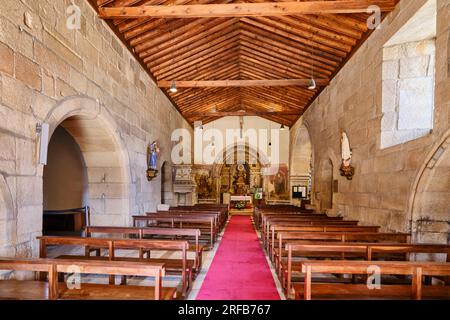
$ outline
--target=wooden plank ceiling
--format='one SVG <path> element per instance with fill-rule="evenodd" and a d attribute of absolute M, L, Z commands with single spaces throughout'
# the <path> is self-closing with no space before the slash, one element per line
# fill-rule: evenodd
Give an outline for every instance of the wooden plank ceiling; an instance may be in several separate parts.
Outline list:
<path fill-rule="evenodd" d="M 183 115 L 191 124 L 195 121 L 206 123 L 227 115 L 257 115 L 290 127 L 318 95 L 370 33 L 367 24 L 369 14 L 365 11 L 357 13 L 331 13 L 267 15 L 260 11 L 255 14 L 229 14 L 225 17 L 210 17 L 212 10 L 193 18 L 173 18 L 174 14 L 163 14 L 155 18 L 156 9 L 151 17 L 141 10 L 130 17 L 122 7 L 162 6 L 204 5 L 200 9 L 211 4 L 246 3 L 268 3 L 264 0 L 237 1 L 225 0 L 97 0 L 89 0 L 95 9 L 102 14 L 112 28 L 121 38 Z M 121 8 L 121 17 L 105 17 L 106 8 Z M 393 9 L 398 0 L 385 1 L 384 13 Z M 308 82 L 312 77 L 318 81 L 316 90 L 308 89 Z M 170 92 L 169 87 L 173 82 L 178 83 L 176 93 Z M 342 9 L 344 2 L 331 0 L 326 2 L 332 2 Z M 377 2 L 357 0 L 361 2 Z"/>

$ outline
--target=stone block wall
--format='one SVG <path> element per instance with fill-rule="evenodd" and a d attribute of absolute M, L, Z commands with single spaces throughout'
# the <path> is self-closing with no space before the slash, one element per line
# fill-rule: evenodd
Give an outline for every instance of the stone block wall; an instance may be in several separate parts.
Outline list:
<path fill-rule="evenodd" d="M 381 127 L 381 147 L 384 148 L 392 146 L 424 136 L 430 133 L 432 126 L 434 106 L 435 46 L 435 39 L 416 42 L 408 42 L 388 47 L 383 50 L 382 83 L 382 107 L 383 115 Z"/>
<path fill-rule="evenodd" d="M 302 124 L 307 125 L 313 145 L 314 169 L 313 191 L 323 190 L 329 186 L 329 180 L 323 178 L 320 172 L 321 164 L 329 160 L 333 163 L 333 179 L 338 181 L 337 191 L 333 193 L 333 212 L 344 216 L 348 219 L 356 219 L 367 225 L 380 225 L 384 231 L 411 231 L 412 226 L 419 215 L 412 213 L 417 210 L 417 201 L 413 201 L 418 185 L 428 185 L 420 182 L 427 164 L 444 141 L 450 134 L 450 80 L 448 70 L 450 51 L 449 34 L 450 0 L 437 0 L 436 75 L 435 73 L 433 129 L 430 133 L 420 138 L 388 148 L 381 149 L 381 136 L 382 128 L 383 50 L 384 44 L 425 4 L 425 0 L 401 1 L 396 9 L 385 18 L 380 30 L 376 30 L 342 69 L 292 129 L 291 140 Z M 440 193 L 440 201 L 434 201 L 432 207 L 428 206 L 426 217 L 428 230 L 432 230 L 425 240 L 430 241 L 447 242 L 450 217 L 450 196 Z M 339 175 L 340 159 L 340 142 L 342 130 L 347 133 L 353 153 L 352 163 L 356 170 L 352 181 L 347 180 Z M 318 209 L 321 201 L 313 198 Z M 388 69 L 397 73 L 396 68 Z M 445 184 L 440 188 L 449 188 Z"/>
<path fill-rule="evenodd" d="M 145 176 L 146 162 L 146 148 L 149 142 L 157 139 L 161 149 L 159 165 L 170 160 L 171 145 L 170 136 L 175 128 L 191 128 L 161 91 L 156 86 L 132 55 L 102 20 L 98 19 L 95 12 L 85 0 L 70 1 L 66 0 L 0 0 L 0 205 L 0 255 L 32 256 L 37 254 L 37 243 L 34 238 L 42 232 L 42 180 L 43 166 L 38 164 L 37 151 L 39 140 L 36 131 L 36 123 L 49 122 L 52 131 L 66 118 L 78 115 L 98 120 L 95 124 L 108 133 L 108 143 L 114 141 L 114 149 L 106 154 L 90 149 L 85 150 L 88 173 L 92 193 L 94 210 L 112 215 L 99 215 L 98 224 L 127 224 L 131 215 L 153 210 L 160 203 L 161 191 L 160 177 L 148 182 Z M 73 3 L 81 9 L 81 29 L 67 29 L 67 8 Z M 120 169 L 109 167 L 109 158 L 112 154 L 119 159 Z M 102 198 L 105 193 L 107 201 L 97 204 Z M 93 142 L 84 140 L 86 146 Z"/>

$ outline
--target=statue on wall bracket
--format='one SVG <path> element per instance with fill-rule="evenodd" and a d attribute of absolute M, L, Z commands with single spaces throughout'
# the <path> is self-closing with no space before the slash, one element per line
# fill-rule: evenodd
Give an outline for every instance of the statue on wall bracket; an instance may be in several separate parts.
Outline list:
<path fill-rule="evenodd" d="M 147 169 L 146 173 L 148 181 L 150 181 L 157 176 L 158 171 L 157 168 L 157 160 L 160 150 L 158 146 L 156 141 L 153 141 L 147 148 Z"/>
<path fill-rule="evenodd" d="M 341 151 L 342 163 L 340 168 L 341 176 L 345 176 L 348 180 L 352 180 L 352 178 L 354 174 L 354 168 L 351 164 L 352 150 L 351 150 L 348 138 L 345 132 L 342 132 L 341 145 Z"/>

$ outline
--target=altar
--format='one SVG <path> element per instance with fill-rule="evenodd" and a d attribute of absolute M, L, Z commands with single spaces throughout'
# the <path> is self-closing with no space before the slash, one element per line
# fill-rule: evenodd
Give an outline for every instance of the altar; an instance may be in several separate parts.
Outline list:
<path fill-rule="evenodd" d="M 239 201 L 250 202 L 251 204 L 252 200 L 252 197 L 247 195 L 233 195 L 230 197 L 230 201 L 235 202 Z"/>

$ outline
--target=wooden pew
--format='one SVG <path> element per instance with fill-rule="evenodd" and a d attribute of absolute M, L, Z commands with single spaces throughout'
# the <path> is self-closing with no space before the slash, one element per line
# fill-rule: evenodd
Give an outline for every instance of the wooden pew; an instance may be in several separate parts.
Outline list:
<path fill-rule="evenodd" d="M 85 255 L 81 256 L 77 255 L 63 255 L 56 257 L 59 259 L 71 259 L 75 258 L 82 259 L 134 262 L 163 263 L 167 272 L 181 274 L 182 280 L 182 294 L 186 295 L 192 280 L 192 269 L 195 261 L 187 259 L 187 251 L 189 247 L 189 243 L 184 240 L 163 240 L 141 239 L 123 239 L 101 238 L 69 237 L 43 236 L 37 238 L 40 242 L 40 258 L 47 258 L 47 253 L 46 249 L 48 245 L 59 245 L 80 246 L 85 248 Z M 181 259 L 171 259 L 149 258 L 144 258 L 144 252 L 150 250 L 161 250 L 180 251 L 181 255 Z M 116 256 L 115 251 L 118 250 L 131 250 L 140 252 L 138 258 Z M 108 256 L 90 256 L 90 250 L 91 247 L 100 248 L 108 249 Z M 110 277 L 111 285 L 115 282 L 114 277 Z M 121 281 L 126 283 L 126 274 Z"/>
<path fill-rule="evenodd" d="M 158 239 L 184 239 L 190 241 L 188 252 L 195 252 L 195 261 L 194 268 L 196 273 L 199 273 L 202 266 L 203 245 L 199 244 L 199 238 L 201 234 L 200 229 L 172 228 L 162 228 L 140 227 L 127 227 L 105 226 L 87 226 L 85 229 L 85 234 L 87 237 L 91 237 L 95 234 L 118 235 L 125 237 L 133 236 L 139 239 L 144 239 L 148 236 Z M 91 252 L 97 250 L 97 248 L 90 248 Z"/>
<path fill-rule="evenodd" d="M 265 235 L 270 232 L 270 228 L 272 225 L 301 226 L 357 226 L 359 221 L 351 220 L 344 220 L 322 219 L 323 218 L 318 219 L 314 218 L 288 219 L 277 219 L 269 219 L 265 221 L 263 235 Z"/>
<path fill-rule="evenodd" d="M 370 298 L 387 299 L 395 299 L 406 298 L 418 300 L 423 299 L 450 299 L 450 285 L 423 285 L 423 276 L 446 276 L 450 275 L 450 263 L 410 262 L 388 261 L 306 261 L 302 263 L 302 272 L 306 274 L 304 283 L 297 286 L 297 297 L 303 296 L 305 300 L 311 300 L 313 295 L 320 299 L 366 299 Z M 323 274 L 349 274 L 372 275 L 374 265 L 382 275 L 412 276 L 412 281 L 411 285 L 385 285 L 381 284 L 380 289 L 371 289 L 365 284 L 328 284 L 312 283 L 312 275 L 316 273 Z"/>
<path fill-rule="evenodd" d="M 312 210 L 305 209 L 299 208 L 301 207 L 289 206 L 287 210 L 286 208 L 281 208 L 270 206 L 272 208 L 262 209 L 259 207 L 255 207 L 254 212 L 254 218 L 255 224 L 258 229 L 261 227 L 262 219 L 265 215 L 287 214 L 298 215 L 308 215 L 327 216 L 326 214 L 322 213 L 317 213 Z"/>
<path fill-rule="evenodd" d="M 37 281 L 36 279 L 19 281 L 15 280 L 0 280 L 0 299 L 3 300 L 7 299 L 24 300 L 45 300 L 49 299 L 53 300 L 58 297 L 54 283 L 57 278 L 56 268 L 50 259 L 27 259 L 5 258 L 0 258 L 0 270 L 21 271 L 40 272 L 48 275 L 49 283 L 42 281 Z"/>
<path fill-rule="evenodd" d="M 343 217 L 329 217 L 325 215 L 318 215 L 314 214 L 312 215 L 308 214 L 304 214 L 274 215 L 270 214 L 262 216 L 261 221 L 262 230 L 267 229 L 267 224 L 273 221 L 296 221 L 300 222 L 305 221 L 333 221 L 338 223 L 343 221 Z"/>
<path fill-rule="evenodd" d="M 218 213 L 219 217 L 220 227 L 223 228 L 229 216 L 229 210 L 228 205 L 219 205 L 197 204 L 193 206 L 185 206 L 171 207 L 169 208 L 169 212 L 190 212 L 197 213 L 195 212 L 214 213 Z"/>
<path fill-rule="evenodd" d="M 27 299 L 38 300 L 73 299 L 82 300 L 98 300 L 102 299 L 115 300 L 130 299 L 134 300 L 143 299 L 150 300 L 171 299 L 175 297 L 176 289 L 172 288 L 162 287 L 162 278 L 165 274 L 164 264 L 156 263 L 110 261 L 90 261 L 75 259 L 66 260 L 56 259 L 20 259 L 0 258 L 0 269 L 5 270 L 44 272 L 48 274 L 47 281 L 24 280 L 20 281 L 12 280 L 0 280 L 0 299 L 8 299 L 23 300 Z M 58 273 L 73 273 L 75 266 L 78 274 L 121 275 L 151 277 L 155 278 L 155 286 L 118 286 L 105 284 L 87 283 L 81 283 L 79 288 L 69 288 L 65 282 L 58 282 Z"/>
<path fill-rule="evenodd" d="M 167 216 L 147 215 L 143 216 L 140 215 L 136 216 L 132 216 L 133 220 L 133 226 L 138 227 L 140 222 L 144 222 L 146 227 L 149 222 L 157 222 L 155 223 L 164 222 L 169 223 L 172 228 L 175 228 L 177 225 L 181 228 L 183 228 L 183 224 L 191 228 L 197 228 L 201 230 L 203 234 L 207 234 L 209 237 L 208 241 L 211 249 L 213 247 L 216 239 L 217 233 L 215 218 L 210 216 L 199 216 L 195 215 L 189 216 Z"/>
<path fill-rule="evenodd" d="M 319 258 L 322 257 L 338 259 L 345 259 L 345 257 L 370 261 L 374 259 L 392 259 L 398 261 L 406 260 L 407 254 L 414 253 L 437 253 L 446 255 L 447 262 L 450 262 L 450 245 L 430 244 L 387 243 L 349 243 L 327 242 L 318 242 L 304 243 L 300 242 L 287 242 L 285 246 L 287 253 L 287 265 L 285 269 L 286 274 L 281 274 L 282 280 L 285 276 L 286 282 L 286 292 L 290 292 L 292 281 L 292 275 L 294 271 L 300 272 L 303 261 L 294 262 L 293 257 L 293 252 L 298 257 L 306 258 L 311 257 Z"/>
<path fill-rule="evenodd" d="M 343 225 L 339 226 L 334 225 L 312 226 L 307 226 L 297 225 L 293 223 L 289 224 L 281 223 L 275 223 L 270 226 L 270 233 L 267 233 L 265 240 L 265 248 L 271 257 L 271 249 L 275 244 L 275 240 L 278 232 L 286 231 L 287 232 L 378 232 L 380 226 L 355 226 L 351 225 L 347 226 Z"/>
<path fill-rule="evenodd" d="M 277 236 L 279 244 L 272 249 L 273 256 L 271 257 L 276 267 L 276 269 L 280 275 L 282 274 L 283 266 L 285 266 L 284 261 L 284 253 L 288 252 L 285 250 L 280 250 L 287 242 L 294 243 L 298 240 L 300 244 L 304 241 L 318 241 L 341 242 L 363 242 L 376 243 L 380 242 L 403 243 L 410 243 L 410 234 L 404 233 L 385 233 L 363 232 L 284 232 L 278 232 Z"/>

